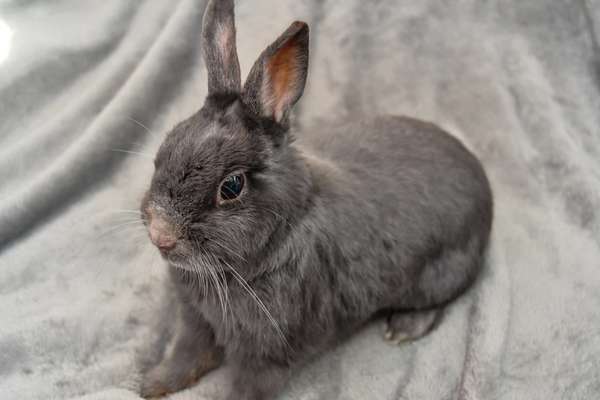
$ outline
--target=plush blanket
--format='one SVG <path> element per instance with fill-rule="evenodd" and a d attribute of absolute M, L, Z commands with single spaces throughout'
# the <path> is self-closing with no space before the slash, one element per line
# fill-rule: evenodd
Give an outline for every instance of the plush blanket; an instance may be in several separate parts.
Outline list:
<path fill-rule="evenodd" d="M 293 378 L 282 399 L 528 399 L 600 399 L 600 8 L 599 0 L 540 1 L 536 0 L 488 1 L 238 0 L 236 9 L 240 60 L 244 76 L 261 50 L 296 18 L 311 25 L 310 72 L 306 92 L 295 114 L 295 125 L 301 129 L 317 129 L 322 120 L 358 118 L 379 113 L 403 114 L 433 121 L 460 138 L 481 159 L 489 175 L 495 196 L 495 218 L 491 243 L 484 271 L 474 287 L 446 309 L 440 325 L 422 340 L 395 346 L 382 340 L 383 323 L 377 320 L 346 342 L 326 354 Z M 169 316 L 169 294 L 164 285 L 166 269 L 134 214 L 152 173 L 152 156 L 169 128 L 201 107 L 207 88 L 199 41 L 204 0 L 161 1 L 81 0 L 36 1 L 0 0 L 0 384 L 0 399 L 138 399 L 139 372 L 135 361 L 151 352 L 147 345 L 159 334 L 155 323 Z M 195 387 L 170 397 L 174 399 L 222 399 L 230 378 L 227 366 L 210 373 Z"/>

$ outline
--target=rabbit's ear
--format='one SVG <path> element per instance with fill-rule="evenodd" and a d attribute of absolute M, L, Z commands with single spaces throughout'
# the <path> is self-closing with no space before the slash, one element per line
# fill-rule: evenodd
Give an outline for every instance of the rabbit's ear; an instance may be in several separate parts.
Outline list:
<path fill-rule="evenodd" d="M 240 93 L 241 86 L 240 68 L 236 48 L 236 34 L 234 18 L 234 0 L 211 0 L 206 7 L 203 20 L 202 37 L 202 46 L 208 77 L 208 94 L 221 93 Z"/>
<path fill-rule="evenodd" d="M 246 81 L 242 95 L 245 104 L 249 107 L 258 115 L 269 118 L 281 123 L 286 122 L 290 109 L 300 98 L 304 90 L 308 68 L 309 44 L 309 29 L 307 24 L 303 22 L 294 22 L 279 38 L 264 51 L 255 63 Z"/>

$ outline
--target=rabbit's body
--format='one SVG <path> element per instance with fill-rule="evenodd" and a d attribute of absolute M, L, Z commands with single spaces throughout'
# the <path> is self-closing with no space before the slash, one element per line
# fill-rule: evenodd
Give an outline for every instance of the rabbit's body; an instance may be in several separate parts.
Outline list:
<path fill-rule="evenodd" d="M 215 295 L 199 304 L 197 308 L 215 328 L 217 340 L 232 355 L 254 357 L 272 346 L 272 357 L 287 361 L 287 356 L 310 356 L 310 349 L 321 350 L 323 345 L 336 342 L 381 310 L 417 310 L 439 306 L 453 299 L 471 283 L 480 267 L 491 223 L 491 195 L 488 183 L 480 164 L 458 141 L 435 126 L 413 119 L 394 117 L 382 117 L 357 124 L 343 124 L 307 134 L 298 133 L 298 162 L 303 163 L 312 196 L 306 198 L 304 212 L 292 221 L 281 220 L 281 229 L 286 233 L 260 256 L 259 264 L 252 269 L 262 272 L 248 281 L 287 336 L 288 348 L 257 304 L 248 300 L 248 293 L 235 281 L 229 281 L 230 318 L 225 323 Z M 190 297 L 202 298 L 192 286 Z"/>
<path fill-rule="evenodd" d="M 298 144 L 306 148 L 308 164 L 316 189 L 320 192 L 318 210 L 313 211 L 314 215 L 324 214 L 320 239 L 327 238 L 344 259 L 335 270 L 353 272 L 352 279 L 376 283 L 376 293 L 371 294 L 372 301 L 365 312 L 372 312 L 372 307 L 412 309 L 427 308 L 444 303 L 457 295 L 473 278 L 481 266 L 481 256 L 487 243 L 492 217 L 492 204 L 490 187 L 479 161 L 456 139 L 432 124 L 409 118 L 387 116 L 354 123 L 344 123 L 322 128 L 313 132 L 299 134 Z"/>
<path fill-rule="evenodd" d="M 152 239 L 170 265 L 170 276 L 179 300 L 179 322 L 171 354 L 145 375 L 142 391 L 146 397 L 183 388 L 208 370 L 219 365 L 223 355 L 235 369 L 230 400 L 269 400 L 281 389 L 292 370 L 346 337 L 382 310 L 393 314 L 388 325 L 412 338 L 430 329 L 436 310 L 466 289 L 480 269 L 492 222 L 492 197 L 487 179 L 479 162 L 459 141 L 433 125 L 409 118 L 387 117 L 320 127 L 295 134 L 296 142 L 288 134 L 288 112 L 302 93 L 307 68 L 308 27 L 297 22 L 260 56 L 242 89 L 234 46 L 233 5 L 230 0 L 210 1 L 205 17 L 204 42 L 209 78 L 209 95 L 202 110 L 173 129 L 159 150 L 152 185 L 141 206 Z M 425 318 L 412 318 L 423 311 Z"/>

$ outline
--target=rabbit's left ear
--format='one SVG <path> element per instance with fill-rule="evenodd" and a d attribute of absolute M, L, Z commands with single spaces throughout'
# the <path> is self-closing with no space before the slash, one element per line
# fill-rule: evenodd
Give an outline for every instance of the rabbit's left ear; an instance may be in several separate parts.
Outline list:
<path fill-rule="evenodd" d="M 240 93 L 241 86 L 240 68 L 236 48 L 236 34 L 234 18 L 234 0 L 210 0 L 206 8 L 203 19 L 202 36 L 202 48 L 208 75 L 208 94 L 221 93 Z"/>
<path fill-rule="evenodd" d="M 280 123 L 285 123 L 292 107 L 300 98 L 304 90 L 308 69 L 309 43 L 309 29 L 307 24 L 303 22 L 294 22 L 282 35 L 261 54 L 251 70 L 244 86 L 242 97 L 245 104 L 256 114 L 264 117 L 271 118 Z"/>

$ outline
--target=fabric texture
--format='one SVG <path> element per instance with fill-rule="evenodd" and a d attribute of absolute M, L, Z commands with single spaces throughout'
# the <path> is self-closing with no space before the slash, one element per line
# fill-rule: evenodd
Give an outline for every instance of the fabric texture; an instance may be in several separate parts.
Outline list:
<path fill-rule="evenodd" d="M 540 1 L 536 0 L 488 1 L 238 0 L 236 4 L 239 55 L 243 77 L 261 51 L 294 20 L 304 20 L 311 26 L 310 69 L 307 89 L 294 115 L 298 129 L 319 129 L 319 121 L 386 113 L 407 115 L 435 122 L 461 139 L 483 161 L 495 194 L 495 219 L 487 263 L 475 287 L 447 308 L 439 327 L 421 340 L 395 347 L 382 340 L 383 322 L 376 321 L 294 377 L 282 399 L 544 399 L 591 399 L 600 397 L 600 49 L 600 4 L 599 0 Z M 204 0 L 157 1 L 83 0 L 34 1 L 1 0 L 0 19 L 12 32 L 8 57 L 0 65 L 0 399 L 139 399 L 135 357 L 156 334 L 152 322 L 168 313 L 163 282 L 167 271 L 134 214 L 153 171 L 152 158 L 168 128 L 199 109 L 206 94 L 206 74 L 199 47 Z M 174 399 L 222 399 L 230 378 L 226 365 L 205 377 L 197 386 L 170 397 Z"/>

